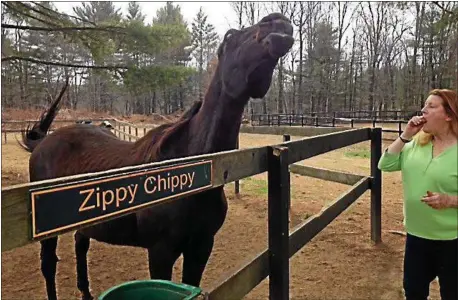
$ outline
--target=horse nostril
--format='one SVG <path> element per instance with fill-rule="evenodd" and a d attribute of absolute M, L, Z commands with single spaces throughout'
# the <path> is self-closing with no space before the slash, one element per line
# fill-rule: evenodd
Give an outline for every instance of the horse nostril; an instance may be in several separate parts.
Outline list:
<path fill-rule="evenodd" d="M 276 57 L 279 57 L 285 55 L 289 50 L 292 46 L 294 42 L 294 39 L 290 36 L 286 34 L 278 33 L 270 33 L 263 41 L 263 45 L 269 50 L 270 54 Z"/>

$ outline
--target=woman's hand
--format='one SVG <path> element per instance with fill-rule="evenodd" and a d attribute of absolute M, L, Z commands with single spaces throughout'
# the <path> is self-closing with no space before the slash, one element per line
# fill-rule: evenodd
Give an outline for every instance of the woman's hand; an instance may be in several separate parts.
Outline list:
<path fill-rule="evenodd" d="M 449 196 L 444 194 L 434 193 L 427 191 L 427 195 L 423 196 L 421 200 L 423 202 L 435 209 L 455 208 L 458 207 L 458 197 Z"/>
<path fill-rule="evenodd" d="M 403 138 L 410 139 L 421 130 L 423 126 L 426 122 L 425 118 L 422 116 L 414 116 L 414 117 L 410 119 L 407 125 L 402 134 Z"/>

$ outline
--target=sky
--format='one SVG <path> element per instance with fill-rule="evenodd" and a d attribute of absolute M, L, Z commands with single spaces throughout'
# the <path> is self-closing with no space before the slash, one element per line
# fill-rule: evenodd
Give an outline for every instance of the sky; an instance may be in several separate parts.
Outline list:
<path fill-rule="evenodd" d="M 199 2 L 177 1 L 173 1 L 174 5 L 179 4 L 184 18 L 188 22 L 189 26 L 198 12 L 201 6 L 208 17 L 208 22 L 214 25 L 218 34 L 222 37 L 229 28 L 236 26 L 236 16 L 231 7 L 229 2 Z M 161 7 L 165 6 L 166 2 L 161 2 L 155 1 L 153 2 L 139 1 L 142 13 L 146 15 L 145 23 L 151 23 L 153 18 L 156 14 L 156 11 Z M 80 6 L 81 2 L 74 1 L 74 2 L 56 2 L 53 3 L 59 11 L 72 15 L 74 15 L 72 7 L 76 6 Z M 117 7 L 121 7 L 121 12 L 125 15 L 127 12 L 128 2 L 115 1 L 114 3 Z"/>

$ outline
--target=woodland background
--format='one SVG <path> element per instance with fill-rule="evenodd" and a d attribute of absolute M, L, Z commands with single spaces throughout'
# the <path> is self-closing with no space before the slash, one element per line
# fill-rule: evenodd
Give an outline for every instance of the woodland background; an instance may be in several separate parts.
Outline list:
<path fill-rule="evenodd" d="M 202 9 L 189 25 L 185 22 L 179 4 L 169 2 L 158 10 L 153 20 L 147 20 L 136 2 L 129 2 L 128 12 L 123 15 L 113 2 L 83 2 L 75 7 L 72 15 L 59 12 L 51 2 L 2 2 L 1 4 L 1 38 L 2 60 L 1 88 L 2 108 L 42 108 L 60 92 L 66 77 L 70 77 L 70 87 L 64 98 L 64 106 L 70 109 L 83 109 L 115 115 L 146 114 L 172 114 L 184 110 L 194 101 L 203 97 L 216 63 L 216 50 L 221 40 Z M 458 88 L 458 2 L 231 2 L 233 12 L 237 14 L 238 28 L 254 24 L 268 13 L 276 11 L 284 14 L 293 21 L 296 42 L 293 50 L 280 61 L 275 71 L 271 88 L 263 100 L 250 101 L 245 113 L 292 113 L 331 112 L 339 110 L 419 110 L 429 90 L 433 88 Z"/>

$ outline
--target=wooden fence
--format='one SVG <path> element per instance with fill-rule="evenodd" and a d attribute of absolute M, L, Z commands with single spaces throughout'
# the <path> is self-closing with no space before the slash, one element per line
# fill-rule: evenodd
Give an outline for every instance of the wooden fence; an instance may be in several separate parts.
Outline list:
<path fill-rule="evenodd" d="M 334 127 L 355 128 L 355 123 L 371 123 L 373 128 L 374 128 L 378 125 L 385 123 L 397 124 L 398 129 L 389 129 L 383 128 L 381 132 L 392 133 L 398 133 L 399 136 L 403 131 L 402 126 L 408 122 L 408 120 L 373 118 L 347 118 L 341 117 L 300 115 L 286 114 L 253 114 L 251 117 L 251 126 L 298 126 L 305 127 L 303 126 L 326 127 Z"/>
<path fill-rule="evenodd" d="M 113 118 L 99 118 L 97 119 L 76 119 L 54 120 L 49 131 L 49 133 L 60 127 L 84 121 L 88 121 L 93 123 L 97 125 L 99 122 L 108 121 L 114 126 L 113 130 L 120 139 L 132 141 L 138 138 L 140 133 L 146 134 L 146 131 L 152 128 L 156 127 L 156 125 L 150 124 L 146 124 L 139 126 Z M 1 129 L 2 137 L 2 141 L 7 144 L 8 140 L 8 133 L 14 133 L 18 134 L 21 133 L 21 129 L 24 129 L 33 124 L 38 120 L 3 120 Z M 13 142 L 17 142 L 14 139 Z"/>
<path fill-rule="evenodd" d="M 8 134 L 11 133 L 17 133 L 15 134 L 21 133 L 21 130 L 33 125 L 38 120 L 1 120 L 1 127 L 2 141 L 7 144 L 8 140 Z M 108 120 L 112 122 L 116 122 L 118 120 L 113 119 L 99 118 L 89 120 L 85 119 L 60 119 L 54 120 L 50 127 L 49 132 L 53 132 L 57 128 L 84 121 L 101 122 L 105 120 Z M 14 139 L 13 142 L 17 142 Z"/>
<path fill-rule="evenodd" d="M 312 112 L 308 115 L 313 116 L 327 117 L 342 118 L 365 119 L 374 119 L 372 118 L 381 119 L 386 119 L 403 120 L 407 121 L 415 115 L 421 114 L 421 111 L 391 110 L 374 111 L 370 110 L 347 110 L 345 111 L 333 111 L 332 113 L 320 112 Z"/>
<path fill-rule="evenodd" d="M 371 239 L 376 243 L 381 242 L 381 173 L 376 166 L 381 155 L 381 128 L 362 128 L 324 134 L 292 141 L 288 141 L 275 145 L 195 156 L 87 174 L 78 175 L 12 186 L 2 189 L 2 251 L 13 249 L 41 239 L 61 234 L 132 213 L 138 210 L 151 207 L 163 201 L 154 201 L 135 210 L 121 211 L 115 215 L 107 215 L 95 220 L 76 224 L 59 229 L 44 237 L 32 239 L 32 215 L 30 189 L 66 186 L 103 178 L 113 178 L 138 171 L 159 170 L 186 163 L 211 161 L 211 185 L 202 190 L 206 190 L 268 171 L 268 247 L 236 272 L 223 280 L 218 285 L 203 293 L 205 298 L 213 300 L 228 299 L 240 299 L 247 294 L 269 275 L 269 299 L 289 299 L 289 259 L 362 195 L 366 190 L 371 189 Z M 289 232 L 290 172 L 322 179 L 343 183 L 350 185 L 348 191 L 319 213 L 309 218 Z M 302 166 L 295 163 L 308 158 L 367 140 L 371 140 L 371 176 L 357 175 L 317 168 Z M 126 134 L 128 138 L 134 138 L 136 133 L 121 131 L 118 126 L 129 126 L 118 122 L 114 129 L 117 134 Z M 173 201 L 183 197 L 179 195 L 171 195 L 165 201 Z M 298 134 L 285 128 L 283 134 Z M 308 128 L 301 128 L 305 133 Z"/>

